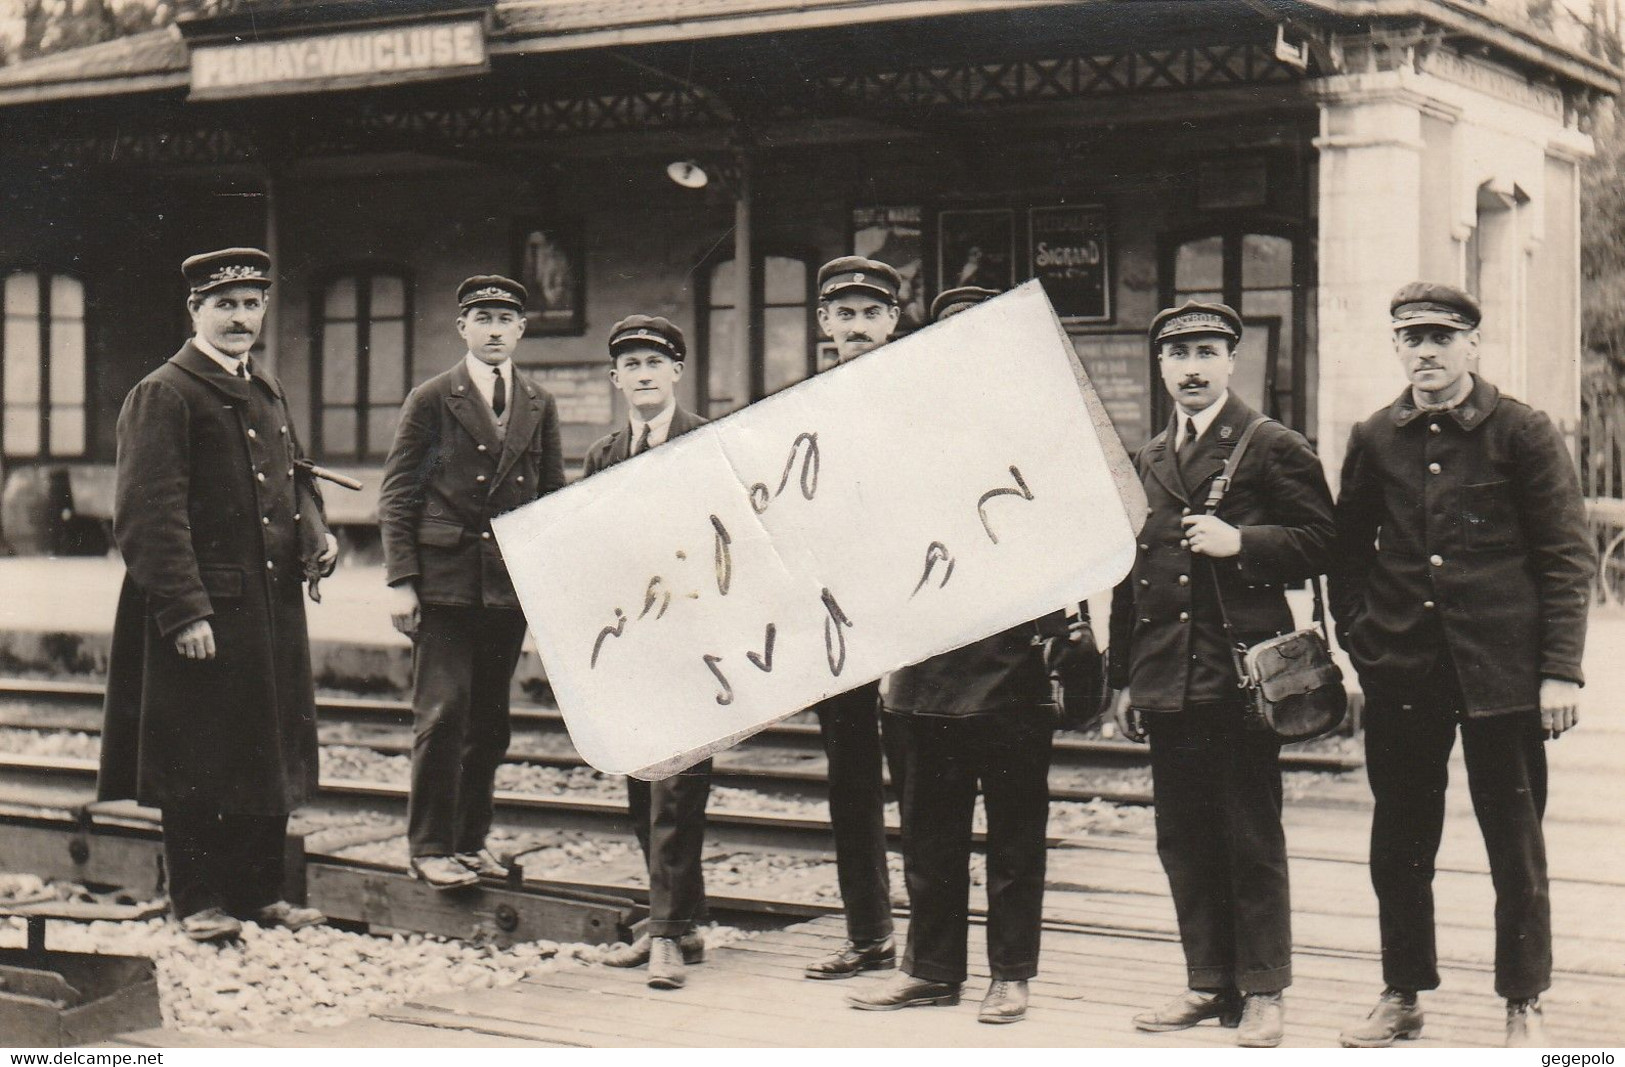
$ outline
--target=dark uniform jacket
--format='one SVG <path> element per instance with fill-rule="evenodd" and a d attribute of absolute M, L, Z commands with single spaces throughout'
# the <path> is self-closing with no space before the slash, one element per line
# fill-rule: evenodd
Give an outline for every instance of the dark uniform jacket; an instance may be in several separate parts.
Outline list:
<path fill-rule="evenodd" d="M 588 450 L 584 461 L 583 478 L 630 458 L 632 443 L 630 424 L 625 424 L 618 430 L 597 440 Z M 677 437 L 707 423 L 707 419 L 689 412 L 679 406 L 674 411 L 668 432 L 667 442 Z"/>
<path fill-rule="evenodd" d="M 102 799 L 134 798 L 150 806 L 246 814 L 285 814 L 315 793 L 318 770 L 315 704 L 301 587 L 326 539 L 320 496 L 294 462 L 302 455 L 278 380 L 256 368 L 252 382 L 233 376 L 190 343 L 131 390 L 118 417 L 114 535 L 127 569 L 112 638 L 98 796 Z M 218 651 L 213 660 L 188 660 L 175 650 L 174 637 L 189 624 L 209 619 Z"/>
<path fill-rule="evenodd" d="M 1066 636 L 1067 624 L 1064 614 L 1057 613 L 1038 622 L 1023 624 L 892 672 L 882 683 L 882 705 L 887 711 L 900 714 L 954 717 L 1028 711 L 1037 708 L 1057 712 L 1041 645 L 1035 639 Z"/>
<path fill-rule="evenodd" d="M 1390 690 L 1420 681 L 1447 650 L 1454 663 L 1469 714 L 1484 715 L 1538 708 L 1541 677 L 1582 681 L 1581 660 L 1595 559 L 1586 529 L 1581 494 L 1572 460 L 1549 418 L 1475 376 L 1469 398 L 1447 413 L 1426 413 L 1416 407 L 1410 390 L 1352 429 L 1337 508 L 1338 560 L 1332 576 L 1332 602 L 1341 640 L 1365 683 Z"/>
<path fill-rule="evenodd" d="M 519 603 L 490 526 L 492 518 L 561 488 L 565 480 L 555 399 L 514 368 L 512 396 L 505 439 L 500 438 L 491 411 L 472 380 L 462 357 L 453 367 L 415 388 L 406 400 L 380 488 L 379 517 L 388 584 L 415 579 L 420 602 L 433 605 L 519 609 Z"/>
<path fill-rule="evenodd" d="M 1133 707 L 1145 711 L 1176 711 L 1189 704 L 1231 700 L 1238 696 L 1237 679 L 1213 587 L 1216 575 L 1238 640 L 1248 645 L 1295 628 L 1284 587 L 1325 572 L 1334 535 L 1331 498 L 1318 457 L 1300 434 L 1272 420 L 1258 428 L 1217 512 L 1219 518 L 1242 531 L 1240 555 L 1220 560 L 1195 555 L 1188 547 L 1180 520 L 1186 514 L 1201 514 L 1211 480 L 1217 476 L 1256 413 L 1232 393 L 1187 460 L 1187 488 L 1169 435 L 1179 432 L 1174 421 L 1138 452 L 1134 460 L 1147 494 L 1148 512 L 1133 570 L 1114 593 L 1110 630 L 1109 675 L 1113 688 L 1131 687 Z"/>

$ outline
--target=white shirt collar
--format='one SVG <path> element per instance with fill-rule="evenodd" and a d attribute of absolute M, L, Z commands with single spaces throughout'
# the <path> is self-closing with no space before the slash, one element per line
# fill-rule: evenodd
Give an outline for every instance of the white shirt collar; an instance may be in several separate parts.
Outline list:
<path fill-rule="evenodd" d="M 1177 430 L 1175 445 L 1176 452 L 1183 444 L 1185 432 L 1185 424 L 1187 420 L 1195 422 L 1196 437 L 1198 441 L 1216 419 L 1231 395 L 1227 391 L 1206 408 L 1194 415 L 1189 415 L 1181 409 L 1178 413 Z"/>
<path fill-rule="evenodd" d="M 650 432 L 650 447 L 662 443 L 669 438 L 670 427 L 676 408 L 674 396 L 661 411 L 646 423 L 639 416 L 635 408 L 630 410 L 630 425 L 632 436 L 631 440 L 634 448 L 641 435 L 644 425 L 648 425 Z"/>
<path fill-rule="evenodd" d="M 240 367 L 242 362 L 240 358 L 227 355 L 221 352 L 200 335 L 194 335 L 192 342 L 197 349 L 207 356 L 229 374 L 235 377 L 241 377 Z"/>
<path fill-rule="evenodd" d="M 495 373 L 501 375 L 505 383 L 508 395 L 507 401 L 510 406 L 513 400 L 512 358 L 506 358 L 499 364 L 493 366 L 482 361 L 471 352 L 465 352 L 465 364 L 471 379 L 489 406 L 495 401 L 493 394 Z"/>

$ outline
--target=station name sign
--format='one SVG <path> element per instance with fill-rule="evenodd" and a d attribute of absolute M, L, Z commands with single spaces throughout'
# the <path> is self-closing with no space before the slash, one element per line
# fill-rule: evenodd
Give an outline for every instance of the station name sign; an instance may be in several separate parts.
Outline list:
<path fill-rule="evenodd" d="M 191 51 L 191 97 L 195 99 L 255 96 L 360 87 L 448 77 L 485 71 L 489 64 L 483 17 L 477 17 L 412 25 L 367 28 L 267 40 L 196 44 Z"/>

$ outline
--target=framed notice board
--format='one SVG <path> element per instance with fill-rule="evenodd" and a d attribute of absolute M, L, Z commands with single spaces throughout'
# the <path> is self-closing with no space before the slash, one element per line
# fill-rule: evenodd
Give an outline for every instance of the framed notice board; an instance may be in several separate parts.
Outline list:
<path fill-rule="evenodd" d="M 1071 334 L 1073 345 L 1125 447 L 1133 452 L 1159 429 L 1152 423 L 1152 374 L 1148 344 L 1144 332 L 1128 332 Z"/>

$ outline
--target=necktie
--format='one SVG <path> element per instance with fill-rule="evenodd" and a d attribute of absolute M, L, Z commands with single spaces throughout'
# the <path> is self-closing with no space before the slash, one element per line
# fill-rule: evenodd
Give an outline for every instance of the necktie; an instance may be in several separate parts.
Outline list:
<path fill-rule="evenodd" d="M 649 423 L 645 423 L 636 444 L 633 455 L 637 455 L 647 450 L 650 446 L 651 427 Z"/>
<path fill-rule="evenodd" d="M 506 407 L 506 388 L 504 376 L 498 369 L 494 374 L 494 382 L 492 402 L 493 412 L 499 417 L 503 415 Z"/>
<path fill-rule="evenodd" d="M 251 373 L 249 357 L 245 354 L 241 359 L 239 363 L 240 376 L 246 380 L 251 380 Z"/>
<path fill-rule="evenodd" d="M 1197 440 L 1197 434 L 1193 419 L 1187 417 L 1185 421 L 1185 429 L 1177 455 L 1177 465 L 1182 477 L 1186 473 L 1194 453 Z M 1187 484 L 1190 479 L 1186 478 Z"/>

